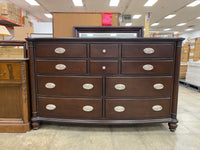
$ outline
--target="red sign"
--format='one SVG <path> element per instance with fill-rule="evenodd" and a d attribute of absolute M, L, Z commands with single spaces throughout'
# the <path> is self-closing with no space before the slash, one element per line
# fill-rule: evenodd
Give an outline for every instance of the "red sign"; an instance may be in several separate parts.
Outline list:
<path fill-rule="evenodd" d="M 112 26 L 112 13 L 102 13 L 102 26 Z"/>

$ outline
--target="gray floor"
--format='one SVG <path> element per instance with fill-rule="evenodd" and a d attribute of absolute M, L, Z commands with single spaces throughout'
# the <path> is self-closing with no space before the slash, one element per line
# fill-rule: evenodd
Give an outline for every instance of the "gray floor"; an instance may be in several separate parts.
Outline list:
<path fill-rule="evenodd" d="M 0 150 L 200 150 L 200 93 L 194 91 L 181 86 L 180 85 L 179 96 L 179 104 L 178 113 L 179 125 L 175 133 L 169 132 L 167 124 L 139 125 L 120 127 L 108 127 L 94 126 L 96 127 L 88 126 L 66 125 L 50 124 L 43 124 L 40 129 L 35 131 L 33 130 L 29 132 L 20 134 L 12 133 L 0 133 Z"/>

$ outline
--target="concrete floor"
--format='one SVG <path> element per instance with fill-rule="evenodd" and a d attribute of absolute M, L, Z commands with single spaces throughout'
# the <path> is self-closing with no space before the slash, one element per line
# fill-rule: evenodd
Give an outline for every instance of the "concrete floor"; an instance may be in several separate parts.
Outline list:
<path fill-rule="evenodd" d="M 175 133 L 169 131 L 167 124 L 138 125 L 131 126 L 115 127 L 111 126 L 107 127 L 103 126 L 86 126 L 55 124 L 42 124 L 40 130 L 33 130 L 29 132 L 25 133 L 0 133 L 0 150 L 200 150 L 200 93 L 194 91 L 181 86 L 180 85 L 179 94 L 179 102 L 178 113 L 179 125 Z"/>

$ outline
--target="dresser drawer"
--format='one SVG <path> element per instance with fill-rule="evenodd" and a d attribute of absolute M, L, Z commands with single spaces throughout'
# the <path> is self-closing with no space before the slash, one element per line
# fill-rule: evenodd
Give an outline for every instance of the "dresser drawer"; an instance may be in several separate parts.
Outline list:
<path fill-rule="evenodd" d="M 118 73 L 118 61 L 116 60 L 108 60 L 110 61 L 106 60 L 91 60 L 90 63 L 90 73 L 95 74 L 114 74 Z"/>
<path fill-rule="evenodd" d="M 20 80 L 21 78 L 21 64 L 19 63 L 11 63 L 7 62 L 9 63 L 0 63 L 0 80 Z"/>
<path fill-rule="evenodd" d="M 38 93 L 41 95 L 52 95 L 71 96 L 88 96 L 101 97 L 102 91 L 102 81 L 101 77 L 89 76 L 55 76 L 57 77 L 51 76 L 38 76 Z"/>
<path fill-rule="evenodd" d="M 125 97 L 141 97 L 150 98 L 148 97 L 155 98 L 161 98 L 170 97 L 171 95 L 172 82 L 172 78 L 170 77 L 157 77 L 153 76 L 151 77 L 107 77 L 106 80 L 106 96 L 109 97 L 120 97 L 118 96 Z"/>
<path fill-rule="evenodd" d="M 159 100 L 160 99 L 154 100 L 129 100 L 125 99 L 121 100 L 117 99 L 106 99 L 106 118 L 109 119 L 144 119 L 163 118 L 169 118 L 170 116 L 170 101 L 169 99 L 165 99 Z"/>
<path fill-rule="evenodd" d="M 36 45 L 36 56 L 39 57 L 60 57 L 58 58 L 65 57 L 86 57 L 86 44 L 58 44 L 54 43 L 56 44 L 48 44 Z"/>
<path fill-rule="evenodd" d="M 154 60 L 135 61 L 131 60 L 126 60 L 122 61 L 122 74 L 150 74 L 154 75 L 158 74 L 172 75 L 173 67 L 173 61 L 171 60 L 154 61 Z"/>
<path fill-rule="evenodd" d="M 93 57 L 118 57 L 118 44 L 91 44 L 90 47 L 90 56 Z"/>
<path fill-rule="evenodd" d="M 102 110 L 102 100 L 100 99 L 73 99 L 55 98 L 39 98 L 38 101 L 38 113 L 40 117 L 54 118 L 58 118 L 77 119 L 91 119 L 100 118 L 102 113 L 101 108 Z"/>
<path fill-rule="evenodd" d="M 170 44 L 122 44 L 122 57 L 124 57 L 131 58 L 129 57 L 138 58 L 144 57 L 149 58 L 153 57 L 164 58 L 172 58 L 174 56 L 173 53 L 174 45 Z"/>
<path fill-rule="evenodd" d="M 40 61 L 36 61 L 36 67 L 37 73 L 59 73 L 63 74 L 64 73 L 81 73 L 79 74 L 83 73 L 86 73 L 86 61 L 84 60 L 61 60 L 63 61 L 59 60 L 38 60 Z"/>

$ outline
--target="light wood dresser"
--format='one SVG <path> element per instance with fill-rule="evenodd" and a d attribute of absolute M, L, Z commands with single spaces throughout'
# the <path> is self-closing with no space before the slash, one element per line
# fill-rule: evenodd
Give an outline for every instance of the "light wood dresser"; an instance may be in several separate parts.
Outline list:
<path fill-rule="evenodd" d="M 127 124 L 152 123 L 169 123 L 169 130 L 175 131 L 177 124 L 177 115 L 178 85 L 181 45 L 183 38 L 177 38 L 97 38 L 99 39 L 83 38 L 27 38 L 30 56 L 30 65 L 32 105 L 32 125 L 35 130 L 39 127 L 41 121 L 71 123 L 96 124 L 106 125 L 110 124 L 114 125 Z"/>

